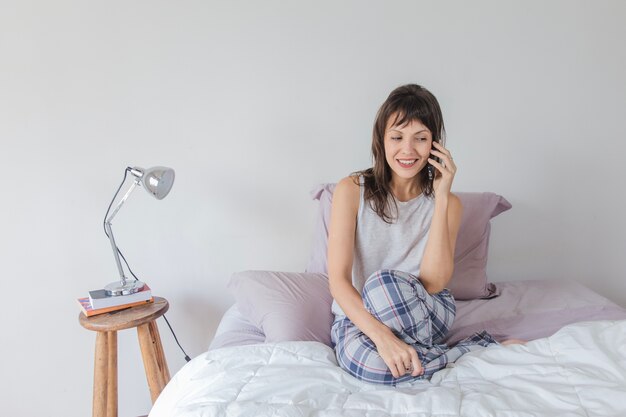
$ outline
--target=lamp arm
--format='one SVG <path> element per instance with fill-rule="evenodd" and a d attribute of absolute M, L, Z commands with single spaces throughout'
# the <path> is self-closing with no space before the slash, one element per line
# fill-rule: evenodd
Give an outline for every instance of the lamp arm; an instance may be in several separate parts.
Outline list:
<path fill-rule="evenodd" d="M 113 219 L 129 196 L 140 183 L 140 180 L 136 179 L 120 201 L 117 205 L 114 210 L 111 214 L 105 221 L 105 229 L 106 233 L 109 238 L 119 273 L 122 286 L 126 284 L 127 279 L 124 273 L 119 256 L 119 252 L 116 244 L 112 230 L 112 221 Z"/>
<path fill-rule="evenodd" d="M 136 179 L 123 197 L 117 205 L 114 210 L 111 214 L 106 220 L 105 223 L 111 223 L 113 219 L 132 192 L 136 187 L 136 186 L 140 185 L 140 180 Z"/>
<path fill-rule="evenodd" d="M 111 224 L 108 220 L 105 224 L 105 229 L 109 238 L 112 248 L 119 273 L 121 284 L 125 286 L 127 278 L 125 277 L 123 269 L 120 260 L 119 256 L 118 249 L 115 242 L 111 226 Z"/>

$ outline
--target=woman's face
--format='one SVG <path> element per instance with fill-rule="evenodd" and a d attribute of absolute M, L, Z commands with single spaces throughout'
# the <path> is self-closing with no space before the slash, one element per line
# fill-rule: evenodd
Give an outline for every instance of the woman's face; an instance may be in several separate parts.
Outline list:
<path fill-rule="evenodd" d="M 431 156 L 430 152 L 432 144 L 432 134 L 428 128 L 419 121 L 412 121 L 403 126 L 390 126 L 396 118 L 393 114 L 387 122 L 384 139 L 385 158 L 392 171 L 392 178 L 397 179 L 410 179 L 415 177 L 428 163 L 427 159 Z"/>

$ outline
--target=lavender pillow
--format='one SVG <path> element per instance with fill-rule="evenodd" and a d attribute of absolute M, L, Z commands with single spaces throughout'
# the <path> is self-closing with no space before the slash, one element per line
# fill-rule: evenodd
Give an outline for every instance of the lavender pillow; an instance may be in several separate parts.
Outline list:
<path fill-rule="evenodd" d="M 262 330 L 266 337 L 266 342 L 293 341 L 317 341 L 331 346 L 330 330 L 334 318 L 331 311 L 332 297 L 329 290 L 327 275 L 320 273 L 309 273 L 258 271 L 245 271 L 233 274 L 228 285 L 229 290 L 235 297 L 239 311 L 253 324 Z"/>
<path fill-rule="evenodd" d="M 487 282 L 486 270 L 490 229 L 490 219 L 511 208 L 511 204 L 502 196 L 488 192 L 481 193 L 465 192 L 459 192 L 455 193 L 461 200 L 464 209 L 455 249 L 455 270 L 453 276 L 447 286 L 457 300 L 485 299 L 495 297 L 501 293 L 495 284 Z M 327 273 L 327 248 L 328 230 L 332 200 L 335 184 L 322 184 L 311 191 L 312 198 L 320 201 L 319 213 L 314 237 L 312 254 L 306 272 L 312 272 Z"/>
<path fill-rule="evenodd" d="M 500 289 L 493 283 L 488 282 L 486 270 L 487 265 L 489 240 L 491 227 L 490 220 L 499 214 L 510 209 L 512 205 L 502 196 L 488 192 L 481 193 L 455 192 L 463 204 L 463 211 L 461 223 L 457 238 L 454 257 L 455 269 L 448 286 L 455 298 L 459 300 L 486 299 L 495 297 L 500 294 Z"/>

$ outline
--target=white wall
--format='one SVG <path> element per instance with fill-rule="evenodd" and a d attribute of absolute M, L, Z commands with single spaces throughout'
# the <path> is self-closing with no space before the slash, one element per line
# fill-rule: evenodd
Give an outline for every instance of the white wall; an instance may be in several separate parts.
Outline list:
<path fill-rule="evenodd" d="M 0 250 L 3 284 L 0 402 L 3 416 L 47 415 L 84 416 L 91 412 L 92 367 L 95 335 L 78 326 L 76 298 L 117 278 L 109 244 L 102 231 L 101 219 L 127 165 L 167 165 L 176 168 L 176 183 L 169 197 L 159 202 L 138 190 L 113 224 L 117 240 L 137 274 L 172 303 L 168 316 L 188 353 L 195 357 L 206 349 L 222 313 L 234 302 L 226 287 L 231 272 L 247 269 L 303 270 L 307 262 L 316 208 L 308 193 L 314 184 L 333 181 L 370 164 L 369 147 L 374 114 L 391 89 L 408 82 L 422 83 L 438 97 L 443 108 L 451 150 L 459 167 L 455 190 L 499 192 L 515 206 L 494 222 L 489 272 L 493 281 L 552 278 L 577 280 L 626 307 L 624 271 L 623 160 L 625 156 L 626 70 L 626 3 L 619 1 L 422 2 L 148 1 L 3 1 L 0 8 L 0 165 L 3 170 Z M 127 330 L 119 335 L 120 416 L 147 414 L 150 403 L 135 333 Z M 184 363 L 164 323 L 158 322 L 172 374 Z"/>

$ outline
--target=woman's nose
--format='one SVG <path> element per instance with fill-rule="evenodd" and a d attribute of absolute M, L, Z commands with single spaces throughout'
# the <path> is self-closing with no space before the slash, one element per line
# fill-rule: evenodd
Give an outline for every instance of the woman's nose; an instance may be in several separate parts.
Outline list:
<path fill-rule="evenodd" d="M 404 141 L 402 148 L 402 152 L 406 154 L 412 154 L 414 150 L 412 146 L 411 141 L 406 141 L 405 143 Z"/>

